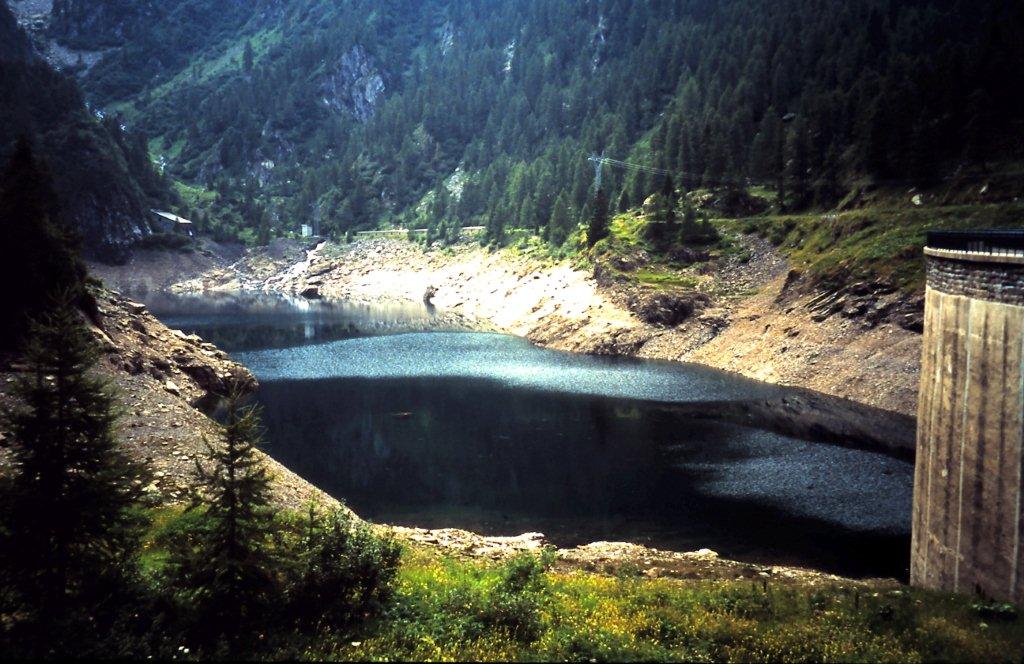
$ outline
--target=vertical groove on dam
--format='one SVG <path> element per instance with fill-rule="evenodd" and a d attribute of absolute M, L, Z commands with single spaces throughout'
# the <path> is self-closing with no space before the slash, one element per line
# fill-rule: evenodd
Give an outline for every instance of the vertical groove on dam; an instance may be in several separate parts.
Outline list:
<path fill-rule="evenodd" d="M 1014 601 L 1024 600 L 1024 584 L 1020 578 L 1022 515 L 1022 450 L 1024 446 L 1024 256 L 991 256 L 928 248 L 927 259 L 928 278 L 923 346 L 912 530 L 911 580 L 915 585 Z"/>

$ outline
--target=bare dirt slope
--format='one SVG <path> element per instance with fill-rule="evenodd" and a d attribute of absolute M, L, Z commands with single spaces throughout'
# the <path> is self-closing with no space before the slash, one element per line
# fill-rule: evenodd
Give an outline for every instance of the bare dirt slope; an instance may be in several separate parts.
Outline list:
<path fill-rule="evenodd" d="M 117 266 L 92 261 L 88 266 L 91 275 L 100 279 L 108 288 L 135 296 L 175 289 L 182 291 L 198 292 L 206 290 L 222 290 L 227 291 L 262 288 L 264 281 L 278 274 L 302 259 L 309 247 L 307 242 L 277 238 L 267 247 L 249 250 L 240 244 L 219 243 L 206 239 L 198 239 L 184 251 L 157 249 L 136 249 L 128 262 Z"/>
<path fill-rule="evenodd" d="M 99 371 L 111 382 L 121 416 L 116 427 L 119 439 L 139 460 L 146 461 L 153 473 L 153 481 L 145 490 L 156 500 L 167 503 L 187 502 L 194 483 L 195 463 L 206 451 L 204 440 L 214 443 L 218 440 L 216 424 L 199 409 L 234 389 L 253 390 L 257 383 L 248 370 L 229 359 L 226 354 L 198 337 L 167 328 L 146 311 L 144 306 L 110 291 L 98 291 L 100 316 L 97 324 L 90 324 L 102 350 Z M 267 456 L 266 461 L 273 478 L 274 495 L 279 505 L 299 509 L 314 498 L 324 504 L 336 504 L 334 500 Z M 21 368 L 16 361 L 0 370 L 0 403 L 10 404 L 10 392 Z M 0 449 L 0 473 L 8 461 Z"/>
<path fill-rule="evenodd" d="M 729 325 L 718 335 L 685 356 L 687 360 L 743 374 L 756 379 L 779 384 L 798 386 L 911 416 L 916 415 L 921 336 L 890 322 L 867 328 L 858 319 L 834 315 L 819 321 L 810 306 L 813 297 L 803 296 L 785 302 L 786 277 L 775 278 L 754 296 L 736 303 L 729 313 Z"/>
<path fill-rule="evenodd" d="M 434 293 L 431 300 L 438 308 L 459 313 L 488 327 L 526 337 L 540 345 L 569 351 L 695 362 L 773 383 L 806 388 L 911 417 L 915 414 L 921 336 L 888 319 L 872 320 L 834 308 L 821 312 L 821 293 L 801 293 L 785 261 L 765 243 L 746 237 L 750 260 L 722 264 L 710 284 L 708 302 L 677 324 L 648 323 L 630 305 L 636 297 L 631 287 L 599 278 L 568 263 L 540 260 L 509 250 L 490 252 L 469 244 L 431 252 L 408 242 L 385 240 L 363 241 L 314 253 L 305 270 L 275 283 L 275 288 L 315 296 L 361 300 L 422 300 L 428 288 Z M 871 301 L 874 308 L 890 309 L 900 295 L 888 294 Z"/>

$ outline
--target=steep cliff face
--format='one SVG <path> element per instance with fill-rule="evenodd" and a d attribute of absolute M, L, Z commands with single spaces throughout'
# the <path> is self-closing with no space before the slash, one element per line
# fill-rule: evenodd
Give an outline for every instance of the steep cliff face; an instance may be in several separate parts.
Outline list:
<path fill-rule="evenodd" d="M 127 256 L 133 243 L 150 232 L 148 207 L 170 200 L 169 190 L 150 164 L 144 137 L 128 131 L 117 119 L 99 117 L 88 110 L 74 81 L 57 72 L 33 52 L 25 35 L 6 6 L 0 5 L 0 158 L 5 158 L 12 144 L 20 135 L 28 135 L 52 172 L 65 221 L 80 232 L 85 252 L 90 256 L 106 260 L 120 260 Z"/>
<path fill-rule="evenodd" d="M 73 46 L 56 35 L 52 29 L 55 6 L 55 0 L 6 0 L 6 4 L 17 19 L 18 23 L 28 36 L 35 51 L 52 66 L 58 70 L 77 73 L 85 73 L 100 60 L 107 49 L 88 46 Z M 95 3 L 97 8 L 103 6 L 99 3 Z"/>
<path fill-rule="evenodd" d="M 359 122 L 364 122 L 371 118 L 386 89 L 385 83 L 374 62 L 362 46 L 357 44 L 341 56 L 330 74 L 321 85 L 324 104 L 331 109 L 351 113 Z"/>
<path fill-rule="evenodd" d="M 50 36 L 65 46 L 92 50 L 120 46 L 144 25 L 157 16 L 157 4 L 151 0 L 53 0 L 48 32 Z"/>

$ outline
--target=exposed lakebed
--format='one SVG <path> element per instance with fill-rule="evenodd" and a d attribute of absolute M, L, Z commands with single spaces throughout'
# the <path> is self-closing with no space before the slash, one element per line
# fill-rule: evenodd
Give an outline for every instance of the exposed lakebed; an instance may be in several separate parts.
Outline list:
<path fill-rule="evenodd" d="M 807 566 L 850 575 L 906 576 L 913 465 L 881 454 L 798 440 L 772 432 L 674 413 L 670 403 L 716 402 L 770 398 L 786 390 L 694 365 L 575 355 L 540 349 L 517 337 L 464 331 L 421 305 L 375 306 L 251 296 L 212 298 L 155 296 L 149 306 L 169 326 L 197 333 L 226 350 L 258 376 L 270 454 L 299 474 L 349 504 L 362 517 L 381 522 L 424 527 L 455 527 L 502 536 L 538 530 L 561 547 L 601 540 L 630 541 L 675 551 L 709 547 L 730 558 Z"/>

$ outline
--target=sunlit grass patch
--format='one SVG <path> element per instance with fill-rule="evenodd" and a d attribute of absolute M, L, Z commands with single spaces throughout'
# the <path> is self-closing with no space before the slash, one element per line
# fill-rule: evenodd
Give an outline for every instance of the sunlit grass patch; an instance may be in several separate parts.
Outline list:
<path fill-rule="evenodd" d="M 931 229 L 965 230 L 969 229 L 1020 227 L 1024 218 L 1024 204 L 1006 205 L 976 205 L 927 208 L 867 209 L 839 213 L 758 217 L 732 222 L 720 222 L 727 228 L 760 235 L 781 248 L 797 266 L 803 268 L 813 277 L 822 281 L 846 279 L 884 279 L 906 292 L 919 292 L 924 286 L 924 269 L 923 250 L 927 231 Z"/>
<path fill-rule="evenodd" d="M 652 266 L 632 272 L 633 279 L 638 283 L 659 288 L 681 288 L 690 289 L 695 288 L 701 281 L 696 277 L 656 266 Z"/>
<path fill-rule="evenodd" d="M 452 556 L 422 545 L 407 545 L 404 552 L 392 599 L 383 613 L 363 623 L 344 627 L 324 625 L 314 634 L 283 629 L 268 635 L 260 657 L 340 660 L 495 661 L 897 661 L 1018 661 L 1024 649 L 1024 623 L 1012 607 L 882 583 L 804 578 L 787 579 L 693 580 L 647 577 L 640 573 L 603 574 L 574 568 L 555 559 L 552 552 L 497 561 Z M 148 574 L 156 575 L 165 561 L 164 549 L 203 518 L 202 513 L 171 509 L 156 511 L 144 545 Z M 284 538 L 301 537 L 302 514 L 281 516 Z"/>

